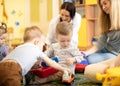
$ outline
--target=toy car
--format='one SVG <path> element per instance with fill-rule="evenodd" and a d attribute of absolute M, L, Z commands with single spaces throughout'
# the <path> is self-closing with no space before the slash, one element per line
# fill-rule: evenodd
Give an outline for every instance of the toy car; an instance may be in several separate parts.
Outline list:
<path fill-rule="evenodd" d="M 72 74 L 73 75 L 70 74 L 66 71 L 65 71 L 62 78 L 62 83 L 71 84 L 74 80 L 74 75 Z"/>

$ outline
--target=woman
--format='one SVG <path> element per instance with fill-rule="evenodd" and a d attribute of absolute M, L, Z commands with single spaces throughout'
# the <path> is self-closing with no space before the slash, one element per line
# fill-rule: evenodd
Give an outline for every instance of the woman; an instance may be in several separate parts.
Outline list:
<path fill-rule="evenodd" d="M 76 12 L 76 9 L 73 3 L 69 2 L 64 2 L 61 6 L 60 10 L 60 14 L 56 17 L 52 19 L 50 23 L 48 32 L 47 37 L 47 45 L 51 45 L 51 44 L 56 42 L 55 38 L 56 26 L 58 22 L 64 21 L 69 22 L 73 24 L 73 30 L 72 43 L 76 45 L 78 44 L 78 31 L 80 27 L 81 20 L 81 16 Z"/>
<path fill-rule="evenodd" d="M 120 62 L 119 64 L 120 58 L 120 53 L 119 55 L 120 49 L 120 10 L 116 10 L 116 9 L 120 9 L 120 4 L 119 6 L 120 0 L 99 0 L 99 5 L 101 9 L 101 22 L 100 20 L 102 32 L 102 37 L 101 37 L 104 43 L 101 42 L 100 41 L 100 38 L 98 42 L 102 43 L 100 44 L 104 44 L 102 48 L 106 48 L 108 52 L 108 53 L 97 53 L 98 54 L 99 54 L 99 56 L 97 55 L 96 57 L 90 58 L 92 59 L 96 58 L 96 59 L 100 57 L 100 56 L 100 54 L 102 59 L 103 55 L 104 54 L 104 57 L 109 58 L 107 59 L 109 60 L 104 61 L 106 59 L 100 60 L 103 62 L 101 62 L 94 64 L 88 65 L 85 69 L 85 73 L 84 73 L 86 77 L 90 79 L 90 80 L 94 82 L 98 82 L 100 81 L 96 80 L 96 74 L 97 72 L 102 73 L 104 73 L 106 69 L 107 68 L 111 67 L 120 66 Z M 99 48 L 95 46 L 91 49 L 92 54 L 93 53 L 98 50 L 99 50 Z M 109 59 L 110 57 L 114 57 L 112 56 L 116 57 L 114 58 Z M 118 55 L 119 54 L 118 58 L 116 55 Z M 91 54 L 89 53 L 87 52 L 87 54 Z M 89 57 L 88 61 L 90 59 Z M 93 48 L 93 52 L 92 50 Z"/>
<path fill-rule="evenodd" d="M 96 44 L 97 45 L 95 45 L 90 49 L 84 52 L 86 55 L 87 57 L 88 55 L 87 59 L 90 65 L 91 64 L 99 62 L 104 61 L 113 57 L 115 57 L 119 54 L 120 48 L 120 22 L 119 20 L 120 14 L 119 10 L 115 10 L 118 9 L 119 9 L 120 6 L 118 4 L 120 1 L 118 0 L 99 0 L 100 12 L 101 10 L 100 15 L 100 22 L 101 34 Z"/>

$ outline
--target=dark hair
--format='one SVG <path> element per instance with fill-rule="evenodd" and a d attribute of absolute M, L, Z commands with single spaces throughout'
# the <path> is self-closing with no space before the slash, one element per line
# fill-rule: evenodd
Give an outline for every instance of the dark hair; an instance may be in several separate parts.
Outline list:
<path fill-rule="evenodd" d="M 0 29 L 4 30 L 3 31 L 3 33 L 7 33 L 7 27 L 6 23 L 2 22 L 0 24 Z"/>
<path fill-rule="evenodd" d="M 61 9 L 63 9 L 67 10 L 70 14 L 71 19 L 73 19 L 75 15 L 76 9 L 76 8 L 73 3 L 69 2 L 64 2 L 61 6 L 60 10 Z"/>

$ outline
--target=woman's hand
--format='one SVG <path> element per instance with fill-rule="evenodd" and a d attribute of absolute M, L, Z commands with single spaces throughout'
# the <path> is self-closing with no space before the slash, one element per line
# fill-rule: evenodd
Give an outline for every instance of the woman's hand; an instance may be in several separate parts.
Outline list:
<path fill-rule="evenodd" d="M 119 55 L 114 59 L 116 60 L 112 60 L 114 61 L 110 64 L 110 68 L 115 67 L 116 67 L 120 66 L 120 55 Z"/>
<path fill-rule="evenodd" d="M 106 73 L 106 70 L 110 68 L 116 67 L 120 67 L 120 55 L 116 56 L 118 57 L 114 57 L 116 58 L 112 60 L 110 64 L 111 65 L 106 66 L 105 71 L 104 69 L 103 73 Z"/>

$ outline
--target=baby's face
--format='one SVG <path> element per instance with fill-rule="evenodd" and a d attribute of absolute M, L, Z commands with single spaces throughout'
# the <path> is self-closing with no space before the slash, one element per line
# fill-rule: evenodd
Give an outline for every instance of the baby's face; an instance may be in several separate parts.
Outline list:
<path fill-rule="evenodd" d="M 68 47 L 70 45 L 72 37 L 72 34 L 66 35 L 64 35 L 58 34 L 56 38 L 61 47 L 64 48 Z"/>
<path fill-rule="evenodd" d="M 5 41 L 7 34 L 5 33 L 1 35 L 0 36 L 0 45 L 3 45 Z"/>

